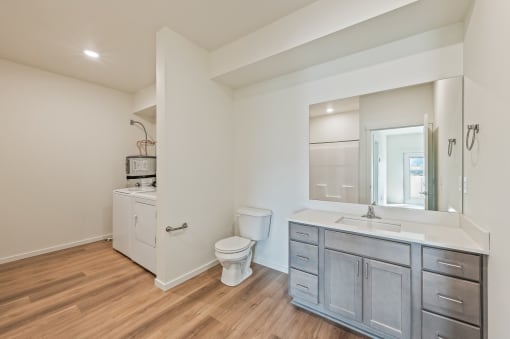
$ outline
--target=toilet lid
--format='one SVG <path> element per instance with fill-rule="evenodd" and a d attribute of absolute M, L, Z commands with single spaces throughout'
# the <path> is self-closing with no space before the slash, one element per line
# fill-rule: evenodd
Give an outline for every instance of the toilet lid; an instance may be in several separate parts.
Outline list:
<path fill-rule="evenodd" d="M 251 240 L 237 236 L 226 238 L 218 241 L 215 245 L 215 249 L 220 252 L 225 253 L 233 253 L 242 251 L 248 248 L 251 242 Z"/>

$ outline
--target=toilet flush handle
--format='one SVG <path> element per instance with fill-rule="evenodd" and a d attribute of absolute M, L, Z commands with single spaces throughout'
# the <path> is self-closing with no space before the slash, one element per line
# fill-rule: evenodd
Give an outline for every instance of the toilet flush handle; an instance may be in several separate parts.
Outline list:
<path fill-rule="evenodd" d="M 180 230 L 185 229 L 189 227 L 187 223 L 186 222 L 184 223 L 179 227 L 175 227 L 167 226 L 166 228 L 166 232 L 170 232 Z"/>

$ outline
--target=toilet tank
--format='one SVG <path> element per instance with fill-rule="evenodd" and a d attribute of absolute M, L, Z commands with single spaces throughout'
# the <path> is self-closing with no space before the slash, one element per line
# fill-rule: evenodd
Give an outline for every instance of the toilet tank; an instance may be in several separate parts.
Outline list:
<path fill-rule="evenodd" d="M 273 212 L 269 210 L 249 207 L 242 207 L 237 210 L 238 217 L 239 233 L 241 237 L 249 238 L 249 239 L 258 241 L 259 240 L 264 240 L 268 238 L 272 213 Z"/>

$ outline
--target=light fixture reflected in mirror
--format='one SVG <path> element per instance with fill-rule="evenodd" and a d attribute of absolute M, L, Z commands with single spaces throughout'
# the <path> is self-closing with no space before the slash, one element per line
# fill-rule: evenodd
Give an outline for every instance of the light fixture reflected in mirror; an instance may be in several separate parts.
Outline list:
<path fill-rule="evenodd" d="M 101 56 L 100 55 L 98 52 L 92 50 L 86 49 L 84 51 L 83 49 L 83 54 L 90 58 L 97 59 Z"/>

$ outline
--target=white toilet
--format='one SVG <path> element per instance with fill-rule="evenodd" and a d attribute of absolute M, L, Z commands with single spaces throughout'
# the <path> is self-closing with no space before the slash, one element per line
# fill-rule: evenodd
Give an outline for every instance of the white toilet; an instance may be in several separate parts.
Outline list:
<path fill-rule="evenodd" d="M 252 271 L 250 267 L 251 263 L 253 248 L 257 240 L 268 239 L 272 212 L 269 210 L 247 207 L 242 207 L 237 210 L 238 216 L 239 236 L 235 236 L 223 239 L 215 243 L 215 255 L 223 267 L 221 281 L 226 285 L 231 286 L 235 286 L 239 284 L 251 275 Z"/>

